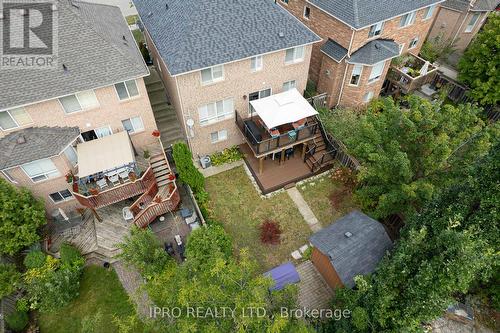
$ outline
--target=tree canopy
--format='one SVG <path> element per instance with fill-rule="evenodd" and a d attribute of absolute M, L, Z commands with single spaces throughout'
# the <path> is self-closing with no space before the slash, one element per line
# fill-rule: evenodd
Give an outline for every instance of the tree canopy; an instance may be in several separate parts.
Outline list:
<path fill-rule="evenodd" d="M 327 130 L 346 145 L 349 153 L 358 159 L 362 166 L 358 176 L 359 184 L 354 193 L 355 197 L 361 204 L 364 210 L 377 218 L 382 218 L 395 213 L 409 214 L 429 200 L 437 189 L 444 186 L 455 176 L 454 172 L 462 172 L 467 169 L 473 160 L 487 153 L 491 145 L 491 136 L 498 132 L 498 126 L 487 127 L 478 115 L 482 109 L 469 104 L 456 107 L 439 103 L 432 103 L 416 96 L 410 96 L 406 99 L 404 107 L 390 98 L 382 99 L 371 104 L 365 113 L 358 113 L 350 110 L 324 111 L 320 114 Z"/>
<path fill-rule="evenodd" d="M 37 232 L 38 228 L 46 223 L 45 209 L 42 201 L 35 198 L 28 190 L 16 188 L 0 177 L 0 254 L 6 254 L 13 255 L 25 247 L 37 242 L 40 238 Z"/>
<path fill-rule="evenodd" d="M 469 46 L 465 52 L 459 63 L 459 79 L 471 88 L 470 96 L 479 103 L 485 105 L 496 105 L 500 100 L 500 16 L 493 13 L 489 17 L 487 23 Z"/>

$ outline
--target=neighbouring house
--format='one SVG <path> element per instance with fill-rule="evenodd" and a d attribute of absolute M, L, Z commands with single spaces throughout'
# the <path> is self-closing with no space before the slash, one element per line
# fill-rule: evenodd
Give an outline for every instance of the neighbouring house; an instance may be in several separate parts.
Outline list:
<path fill-rule="evenodd" d="M 359 275 L 365 275 L 373 273 L 376 269 L 377 265 L 387 252 L 392 247 L 392 243 L 382 224 L 359 211 L 354 211 L 339 219 L 330 225 L 310 236 L 310 243 L 314 246 L 312 251 L 311 260 L 316 268 L 332 288 L 346 287 L 351 288 L 355 285 L 354 278 Z"/>
<path fill-rule="evenodd" d="M 58 0 L 52 9 L 58 14 L 58 65 L 52 69 L 2 69 L 0 79 L 0 175 L 16 186 L 27 188 L 44 201 L 48 214 L 68 219 L 80 208 L 88 208 L 93 211 L 132 198 L 138 198 L 130 208 L 130 220 L 142 227 L 148 224 L 159 214 L 175 207 L 179 201 L 177 189 L 158 138 L 152 135 L 156 126 L 143 79 L 149 73 L 132 35 L 118 7 L 76 1 Z M 144 150 L 149 151 L 150 159 L 144 159 Z"/>
<path fill-rule="evenodd" d="M 282 8 L 270 0 L 197 1 L 193 0 L 147 1 L 138 0 L 133 2 L 139 13 L 148 47 L 152 55 L 156 67 L 165 84 L 170 101 L 175 108 L 194 156 L 206 155 L 234 145 L 239 145 L 245 142 L 244 136 L 238 128 L 235 119 L 251 117 L 250 102 L 292 89 L 302 92 L 306 89 L 312 45 L 321 39 Z"/>
<path fill-rule="evenodd" d="M 310 70 L 310 79 L 316 83 L 319 92 L 328 94 L 327 103 L 328 107 L 342 106 L 353 107 L 364 105 L 374 98 L 378 97 L 382 89 L 386 89 L 389 82 L 388 77 L 405 93 L 415 90 L 430 80 L 429 76 L 437 70 L 426 64 L 425 60 L 419 58 L 418 54 L 432 24 L 438 4 L 444 0 L 278 0 L 276 1 L 324 39 L 313 46 Z M 395 69 L 395 75 L 387 76 L 391 69 L 391 60 L 402 55 L 408 55 L 405 59 L 405 64 L 399 64 Z M 425 70 L 421 70 L 425 64 Z"/>
<path fill-rule="evenodd" d="M 448 42 L 452 44 L 458 58 L 465 50 L 482 27 L 489 13 L 493 11 L 498 7 L 500 2 L 497 0 L 447 0 L 441 4 L 437 12 L 436 17 L 429 33 L 428 39 L 431 40 L 438 37 L 444 42 Z"/>

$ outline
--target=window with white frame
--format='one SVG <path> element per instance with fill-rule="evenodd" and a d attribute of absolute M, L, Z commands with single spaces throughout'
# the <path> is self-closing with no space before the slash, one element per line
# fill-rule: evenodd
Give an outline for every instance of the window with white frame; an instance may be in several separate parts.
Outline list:
<path fill-rule="evenodd" d="M 416 37 L 412 39 L 409 44 L 409 49 L 413 49 L 414 48 L 418 45 L 419 39 L 420 38 Z"/>
<path fill-rule="evenodd" d="M 371 38 L 377 36 L 379 36 L 382 32 L 384 26 L 384 22 L 380 22 L 375 24 L 370 27 L 369 36 L 367 37 Z"/>
<path fill-rule="evenodd" d="M 122 120 L 122 124 L 125 130 L 130 133 L 135 133 L 144 130 L 144 125 L 141 117 L 133 117 L 128 119 Z"/>
<path fill-rule="evenodd" d="M 371 83 L 379 80 L 383 72 L 385 66 L 385 62 L 380 62 L 380 63 L 373 65 L 372 68 L 368 81 L 368 83 Z"/>
<path fill-rule="evenodd" d="M 135 80 L 130 80 L 126 81 L 115 84 L 115 88 L 117 93 L 120 100 L 126 100 L 139 95 L 137 84 Z"/>
<path fill-rule="evenodd" d="M 361 65 L 355 65 L 353 68 L 350 81 L 350 85 L 357 86 L 359 85 L 360 80 L 362 72 L 363 66 Z"/>
<path fill-rule="evenodd" d="M 292 48 L 286 50 L 285 61 L 285 63 L 289 64 L 290 63 L 295 63 L 303 61 L 304 58 L 305 48 L 304 46 L 301 46 Z"/>
<path fill-rule="evenodd" d="M 366 93 L 363 98 L 364 102 L 366 103 L 370 102 L 373 98 L 374 94 L 373 91 L 370 91 Z"/>
<path fill-rule="evenodd" d="M 248 95 L 249 107 L 249 115 L 251 116 L 253 112 L 254 111 L 252 105 L 249 103 L 252 101 L 267 97 L 271 96 L 272 92 L 272 89 L 270 88 L 259 91 L 253 92 Z"/>
<path fill-rule="evenodd" d="M 262 70 L 263 66 L 263 59 L 262 55 L 259 55 L 251 58 L 251 71 L 254 72 Z"/>
<path fill-rule="evenodd" d="M 436 7 L 436 5 L 432 5 L 432 6 L 427 7 L 424 15 L 424 20 L 427 20 L 431 18 L 432 17 Z"/>
<path fill-rule="evenodd" d="M 284 82 L 283 85 L 283 91 L 287 91 L 291 89 L 296 88 L 296 82 L 295 80 L 291 80 L 291 81 Z"/>
<path fill-rule="evenodd" d="M 474 13 L 471 18 L 467 26 L 466 27 L 465 32 L 468 33 L 472 32 L 473 31 L 476 24 L 480 16 L 480 14 L 478 13 Z"/>
<path fill-rule="evenodd" d="M 99 106 L 99 103 L 93 90 L 85 91 L 59 98 L 60 103 L 63 107 L 65 113 L 69 114 L 90 109 L 94 108 Z"/>
<path fill-rule="evenodd" d="M 0 173 L 2 173 L 6 178 L 8 180 L 12 183 L 16 184 L 18 183 L 10 173 L 11 172 L 7 170 L 4 170 L 0 171 Z"/>
<path fill-rule="evenodd" d="M 30 124 L 33 122 L 30 116 L 23 107 L 19 107 L 21 108 L 16 108 L 4 111 L 0 111 L 0 130 L 7 130 L 16 128 Z"/>
<path fill-rule="evenodd" d="M 216 82 L 221 81 L 224 79 L 224 70 L 223 65 L 217 65 L 219 66 L 215 66 L 201 70 L 201 78 L 202 84 L 208 84 Z"/>
<path fill-rule="evenodd" d="M 216 143 L 222 141 L 227 140 L 227 130 L 223 129 L 215 132 L 213 132 L 210 134 L 211 140 L 212 143 Z"/>
<path fill-rule="evenodd" d="M 306 6 L 304 8 L 303 17 L 306 19 L 310 19 L 310 14 L 311 12 L 310 7 Z"/>
<path fill-rule="evenodd" d="M 69 190 L 65 189 L 63 190 L 49 194 L 49 196 L 54 203 L 58 203 L 63 201 L 67 201 L 73 199 L 73 196 Z"/>
<path fill-rule="evenodd" d="M 413 24 L 415 22 L 416 16 L 416 11 L 414 11 L 412 12 L 402 16 L 400 22 L 400 27 L 406 27 Z"/>
<path fill-rule="evenodd" d="M 37 182 L 56 177 L 60 175 L 59 171 L 54 164 L 51 159 L 47 158 L 48 159 L 44 159 L 28 163 L 21 166 L 25 173 L 30 177 L 33 182 Z"/>
<path fill-rule="evenodd" d="M 222 100 L 199 107 L 198 112 L 199 110 L 199 116 L 200 124 L 203 125 L 223 120 L 232 117 L 234 114 L 234 106 L 233 97 L 228 99 Z"/>

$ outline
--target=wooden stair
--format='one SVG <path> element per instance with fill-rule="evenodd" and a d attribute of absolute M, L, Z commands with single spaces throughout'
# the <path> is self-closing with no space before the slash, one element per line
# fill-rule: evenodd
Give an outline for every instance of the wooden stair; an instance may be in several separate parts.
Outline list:
<path fill-rule="evenodd" d="M 322 132 L 318 132 L 308 144 L 306 149 L 307 153 L 306 152 L 305 162 L 313 173 L 322 169 L 327 167 L 334 163 L 334 159 L 331 155 L 327 150 L 327 145 L 321 133 Z"/>
<path fill-rule="evenodd" d="M 160 188 L 166 185 L 171 182 L 170 177 L 172 173 L 166 159 L 165 155 L 162 153 L 151 157 L 150 164 L 159 189 Z"/>

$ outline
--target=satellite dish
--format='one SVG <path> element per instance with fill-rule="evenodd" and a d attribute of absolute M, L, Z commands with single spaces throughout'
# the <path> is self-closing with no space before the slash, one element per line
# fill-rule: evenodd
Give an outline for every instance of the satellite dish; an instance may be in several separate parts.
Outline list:
<path fill-rule="evenodd" d="M 188 119 L 187 118 L 186 123 L 188 127 L 193 127 L 194 125 L 194 120 L 190 118 L 191 119 Z"/>

